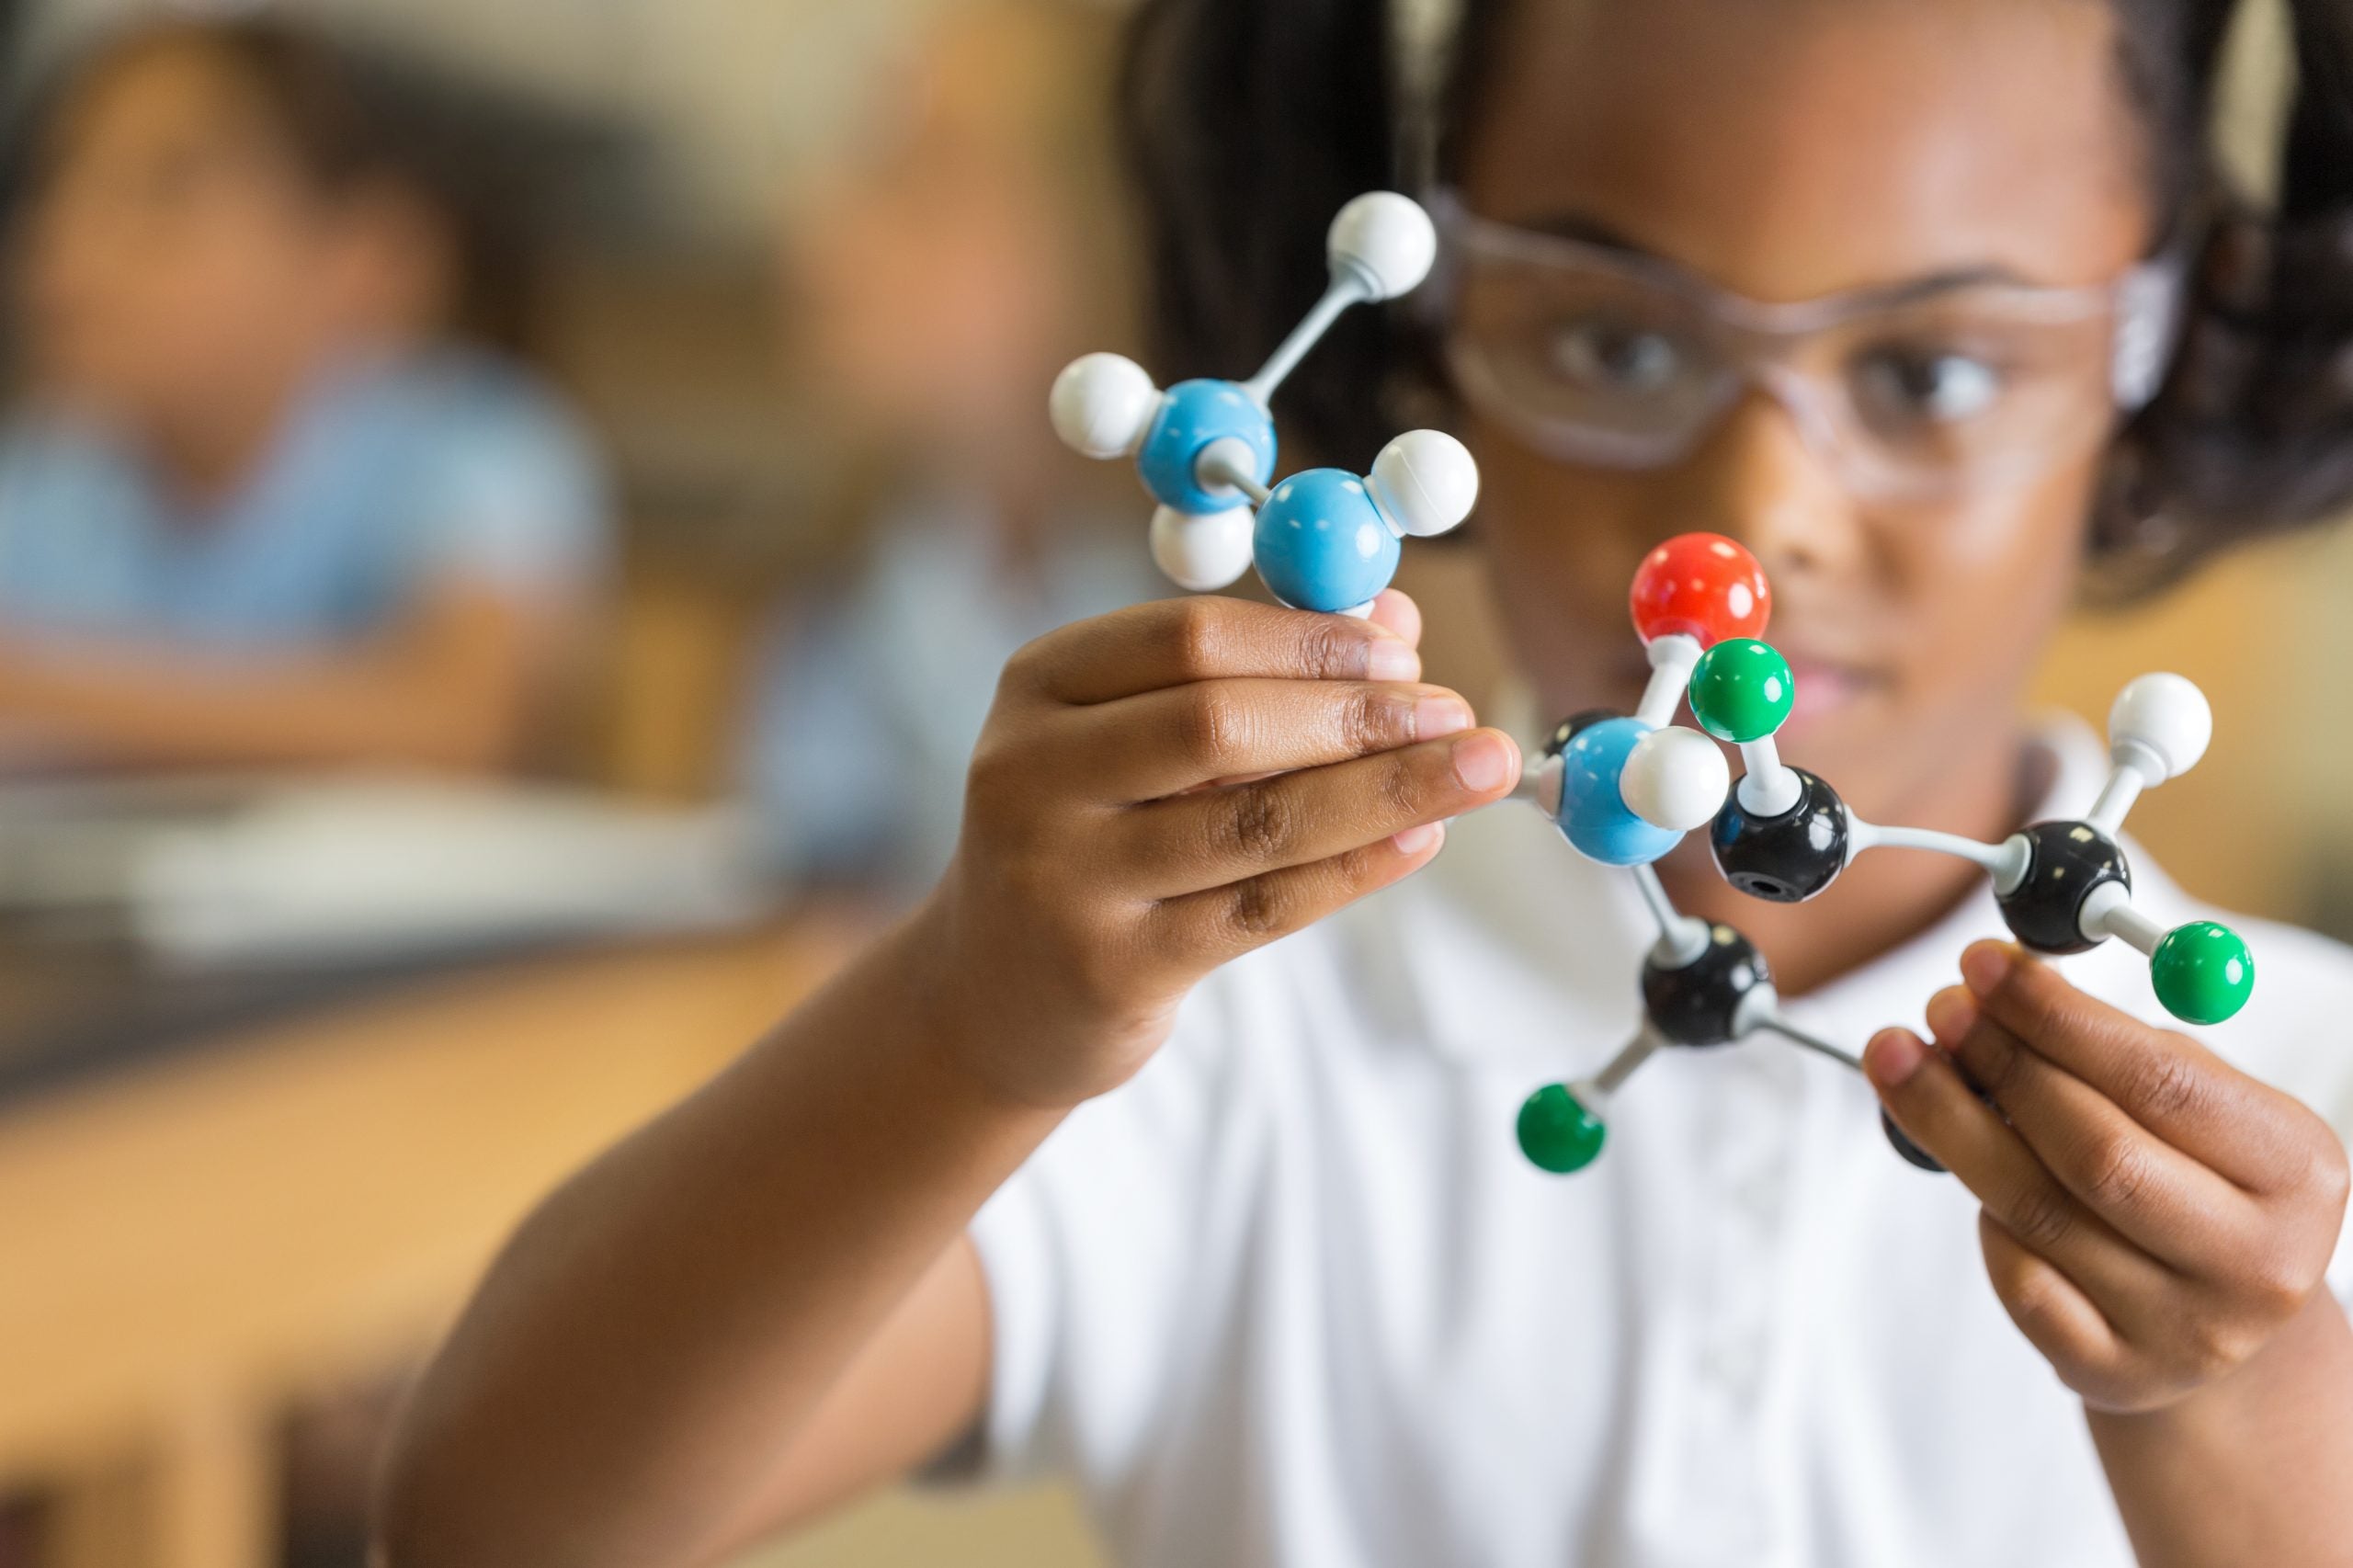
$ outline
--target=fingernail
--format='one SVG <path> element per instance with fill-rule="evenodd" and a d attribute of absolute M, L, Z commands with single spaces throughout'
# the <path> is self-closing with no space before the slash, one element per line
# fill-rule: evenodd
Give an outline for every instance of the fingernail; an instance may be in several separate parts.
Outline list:
<path fill-rule="evenodd" d="M 1961 962 L 1962 977 L 1972 990 L 1982 997 L 1998 987 L 2010 973 L 2014 965 L 2013 950 L 2006 944 L 1992 942 L 1974 944 L 1963 953 Z"/>
<path fill-rule="evenodd" d="M 1902 1085 L 1916 1073 L 1926 1060 L 1926 1046 L 1908 1030 L 1890 1028 L 1874 1037 L 1866 1049 L 1864 1062 L 1868 1076 L 1879 1088 L 1893 1089 Z"/>
<path fill-rule="evenodd" d="M 1453 768 L 1462 788 L 1474 794 L 1486 794 L 1505 786 L 1511 766 L 1511 751 L 1504 737 L 1490 732 L 1478 732 L 1456 743 L 1452 751 Z"/>
<path fill-rule="evenodd" d="M 1455 698 L 1425 697 L 1415 702 L 1413 712 L 1414 732 L 1416 741 L 1430 741 L 1460 733 L 1472 727 L 1473 717 L 1467 704 Z"/>
<path fill-rule="evenodd" d="M 1375 637 L 1370 642 L 1368 656 L 1368 671 L 1370 678 L 1379 681 L 1411 681 L 1418 678 L 1422 665 L 1417 652 L 1406 642 L 1392 635 Z"/>
<path fill-rule="evenodd" d="M 1953 988 L 1939 993 L 1931 999 L 1927 1010 L 1927 1020 L 1933 1034 L 1940 1043 L 1954 1043 L 1966 1037 L 1978 1020 L 1978 1009 L 1967 992 Z"/>
<path fill-rule="evenodd" d="M 1418 856 L 1442 840 L 1445 835 L 1444 824 L 1434 823 L 1407 829 L 1394 835 L 1392 842 L 1401 854 L 1409 857 Z"/>

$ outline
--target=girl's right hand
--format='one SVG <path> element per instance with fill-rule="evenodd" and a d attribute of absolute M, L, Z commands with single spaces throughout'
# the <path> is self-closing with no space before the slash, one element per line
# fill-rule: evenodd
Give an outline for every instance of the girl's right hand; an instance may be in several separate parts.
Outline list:
<path fill-rule="evenodd" d="M 1065 1108 L 1123 1083 L 1165 1039 L 1179 1000 L 1211 971 L 1398 880 L 1435 857 L 1447 818 L 1504 798 L 1520 775 L 1519 751 L 1503 733 L 1480 728 L 1460 695 L 1418 682 L 1420 615 L 1405 595 L 1384 593 L 1370 621 L 1206 596 L 1157 601 L 1072 625 L 1029 644 L 1009 662 L 972 765 L 961 837 L 952 867 L 915 922 L 933 1005 L 962 1067 L 992 1093 L 1027 1106 Z"/>

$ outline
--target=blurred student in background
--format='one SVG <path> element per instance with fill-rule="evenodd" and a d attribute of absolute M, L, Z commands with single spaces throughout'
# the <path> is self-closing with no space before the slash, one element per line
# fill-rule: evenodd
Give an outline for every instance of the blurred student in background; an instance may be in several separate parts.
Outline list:
<path fill-rule="evenodd" d="M 881 449 L 894 482 L 851 573 L 801 592 L 783 608 L 761 657 L 743 769 L 788 871 L 821 880 L 869 879 L 890 892 L 914 892 L 936 878 L 954 846 L 966 766 L 1006 656 L 1052 626 L 1168 591 L 1152 572 L 1144 540 L 1149 510 L 1132 490 L 1067 459 L 1043 415 L 1043 390 L 1070 358 L 1128 339 L 1120 186 L 1111 165 L 1106 93 L 1119 23 L 1109 8 L 1065 0 L 994 0 L 958 6 L 909 50 L 855 149 L 797 210 L 780 251 L 790 318 L 814 404 L 851 426 L 854 442 Z"/>
<path fill-rule="evenodd" d="M 460 325 L 488 305 L 485 246 L 385 89 L 392 78 L 290 23 L 241 19 L 150 23 L 111 37 L 52 89 L 37 137 L 36 170 L 16 234 L 29 384 L 23 409 L 0 436 L 0 755 L 75 765 L 255 767 L 353 764 L 485 769 L 513 763 L 583 631 L 608 548 L 607 501 L 597 457 L 565 409 L 514 363 L 458 341 Z"/>

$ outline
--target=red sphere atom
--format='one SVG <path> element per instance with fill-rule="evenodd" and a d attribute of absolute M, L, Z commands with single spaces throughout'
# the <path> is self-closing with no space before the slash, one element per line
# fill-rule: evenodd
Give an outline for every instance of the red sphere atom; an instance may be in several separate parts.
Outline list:
<path fill-rule="evenodd" d="M 1706 648 L 1733 638 L 1762 638 L 1769 618 L 1771 596 L 1768 581 L 1756 558 L 1739 543 L 1717 534 L 1693 533 L 1669 540 L 1646 556 L 1634 579 L 1631 597 L 1633 624 L 1645 643 L 1671 634 L 1689 635 Z"/>

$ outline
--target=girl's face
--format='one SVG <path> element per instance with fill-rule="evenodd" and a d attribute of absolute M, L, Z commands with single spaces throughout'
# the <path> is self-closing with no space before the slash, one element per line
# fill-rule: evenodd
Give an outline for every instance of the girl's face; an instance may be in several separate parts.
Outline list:
<path fill-rule="evenodd" d="M 1523 0 L 1509 21 L 1466 149 L 1463 192 L 1473 212 L 1518 226 L 1594 237 L 1671 262 L 1729 293 L 1776 302 L 1992 271 L 2031 285 L 2106 284 L 2142 257 L 2153 230 L 2140 126 L 2120 85 L 2110 6 L 2089 0 L 1953 4 L 1937 0 Z M 1554 716 L 1601 704 L 1631 710 L 1647 670 L 1623 598 L 1642 553 L 1671 534 L 1708 529 L 1738 538 L 1760 557 L 1777 593 L 1770 638 L 1792 661 L 1802 697 L 1783 742 L 1789 758 L 1830 777 L 1865 814 L 1899 812 L 1961 748 L 2004 744 L 2039 650 L 2075 589 L 2102 454 L 2088 445 L 2027 480 L 1932 503 L 1859 500 L 1805 441 L 1780 403 L 1753 390 L 1677 464 L 1642 472 L 1578 468 L 1540 457 L 1475 414 L 1470 430 L 1486 477 L 1481 521 L 1515 651 Z"/>
<path fill-rule="evenodd" d="M 38 372 L 49 389 L 131 421 L 166 420 L 281 394 L 337 345 L 369 331 L 413 292 L 423 298 L 426 250 L 404 244 L 373 202 L 329 200 L 312 187 L 239 74 L 199 48 L 165 46 L 127 57 L 78 96 L 52 133 L 44 186 L 30 215 L 22 276 Z"/>

